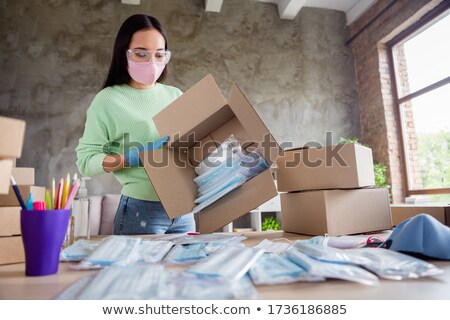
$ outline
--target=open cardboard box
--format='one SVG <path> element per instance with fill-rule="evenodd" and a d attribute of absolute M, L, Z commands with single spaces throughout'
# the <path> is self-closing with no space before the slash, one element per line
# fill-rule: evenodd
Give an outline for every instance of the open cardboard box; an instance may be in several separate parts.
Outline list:
<path fill-rule="evenodd" d="M 357 144 L 344 144 L 319 148 L 299 148 L 287 150 L 277 159 L 277 174 L 278 190 L 281 192 L 290 192 L 310 190 L 333 189 L 350 189 L 375 186 L 372 151 L 370 148 Z"/>
<path fill-rule="evenodd" d="M 167 146 L 160 150 L 150 151 L 140 153 L 141 161 L 168 215 L 172 219 L 192 211 L 195 206 L 194 201 L 197 197 L 197 186 L 193 180 L 197 175 L 193 169 L 228 137 L 233 134 L 240 143 L 242 147 L 247 149 L 258 148 L 270 166 L 275 161 L 280 151 L 279 146 L 251 105 L 237 85 L 233 84 L 228 102 L 224 98 L 212 76 L 208 75 L 188 90 L 181 96 L 155 116 L 153 120 L 161 136 L 169 136 L 170 140 Z M 277 192 L 270 168 L 238 187 L 211 205 L 199 212 L 197 216 L 197 229 L 202 233 L 214 232 L 232 221 L 276 196 Z"/>

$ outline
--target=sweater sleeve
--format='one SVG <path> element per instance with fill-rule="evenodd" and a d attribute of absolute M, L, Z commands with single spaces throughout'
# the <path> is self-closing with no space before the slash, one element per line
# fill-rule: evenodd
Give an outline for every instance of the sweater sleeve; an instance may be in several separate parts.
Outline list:
<path fill-rule="evenodd" d="M 94 109 L 92 105 L 87 112 L 87 117 L 83 136 L 79 139 L 79 144 L 76 149 L 77 157 L 77 166 L 81 174 L 87 176 L 94 176 L 105 172 L 103 168 L 103 161 L 106 155 L 104 152 L 104 147 L 108 141 L 108 134 L 106 126 L 102 120 L 98 111 Z"/>

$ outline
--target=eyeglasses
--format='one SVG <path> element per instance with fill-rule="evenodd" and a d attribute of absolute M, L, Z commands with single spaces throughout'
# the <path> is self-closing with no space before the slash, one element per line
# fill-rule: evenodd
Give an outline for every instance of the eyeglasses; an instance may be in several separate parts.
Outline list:
<path fill-rule="evenodd" d="M 133 62 L 148 64 L 152 62 L 152 61 L 158 64 L 165 65 L 170 61 L 171 52 L 167 50 L 154 50 L 134 49 L 130 49 L 126 51 L 128 60 L 135 61 Z"/>

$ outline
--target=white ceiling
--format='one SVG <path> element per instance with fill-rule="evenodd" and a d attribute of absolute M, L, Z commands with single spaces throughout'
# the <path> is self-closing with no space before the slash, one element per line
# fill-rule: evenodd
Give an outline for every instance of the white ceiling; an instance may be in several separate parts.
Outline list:
<path fill-rule="evenodd" d="M 280 18 L 283 19 L 294 19 L 303 7 L 309 7 L 329 9 L 345 12 L 347 21 L 347 26 L 353 22 L 371 6 L 378 0 L 240 0 L 243 1 L 257 1 L 277 5 Z M 224 0 L 205 0 L 205 11 L 210 12 L 220 12 Z M 141 0 L 121 0 L 122 3 L 127 4 L 132 4 L 136 5 L 140 4 Z"/>
<path fill-rule="evenodd" d="M 351 24 L 353 22 L 372 5 L 378 0 L 255 0 L 261 2 L 270 3 L 278 6 L 279 15 L 281 19 L 294 19 L 303 7 L 311 7 L 329 9 L 345 12 L 347 20 L 347 24 Z M 224 0 L 205 0 L 205 11 L 220 12 Z M 256 1 L 254 0 L 244 0 L 247 1 Z"/>

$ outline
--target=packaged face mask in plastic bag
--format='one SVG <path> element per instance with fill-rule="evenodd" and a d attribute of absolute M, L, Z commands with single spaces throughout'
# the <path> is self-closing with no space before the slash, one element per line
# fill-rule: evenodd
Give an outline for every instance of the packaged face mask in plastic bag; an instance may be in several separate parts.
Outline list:
<path fill-rule="evenodd" d="M 367 237 L 351 236 L 343 236 L 337 237 L 325 235 L 326 236 L 318 236 L 305 240 L 298 240 L 307 243 L 312 243 L 335 248 L 346 249 L 355 248 L 363 246 L 366 242 Z"/>
<path fill-rule="evenodd" d="M 62 250 L 60 254 L 60 261 L 79 261 L 86 257 L 91 253 L 92 253 L 99 243 L 99 241 L 85 240 L 77 240 L 76 242 Z"/>
<path fill-rule="evenodd" d="M 241 185 L 245 183 L 245 179 L 242 179 L 242 181 L 237 181 L 235 184 L 231 185 L 212 196 L 203 202 L 194 207 L 191 213 L 195 214 L 196 213 L 202 210 L 218 200 L 227 194 L 241 186 Z"/>
<path fill-rule="evenodd" d="M 244 246 L 235 245 L 222 248 L 189 268 L 188 271 L 202 277 L 220 277 L 231 280 L 236 280 L 242 277 L 250 269 L 253 264 L 264 252 L 263 250 L 250 248 Z"/>
<path fill-rule="evenodd" d="M 240 234 L 226 233 L 212 233 L 210 234 L 203 234 L 191 236 L 189 235 L 184 235 L 173 240 L 172 242 L 175 244 L 181 244 L 202 243 L 220 243 L 225 244 L 236 243 L 246 239 L 246 237 Z"/>
<path fill-rule="evenodd" d="M 234 153 L 240 150 L 240 145 L 238 141 L 234 136 L 235 135 L 230 135 L 224 142 L 194 169 L 197 174 L 201 175 L 205 173 L 211 169 L 218 167 L 222 163 Z"/>
<path fill-rule="evenodd" d="M 83 287 L 76 298 L 82 300 L 105 300 L 109 299 L 126 300 L 133 300 L 156 299 L 163 297 L 167 295 L 166 276 L 163 265 L 154 264 L 139 264 L 141 265 L 121 266 L 110 266 L 99 271 L 92 280 Z"/>
<path fill-rule="evenodd" d="M 242 182 L 245 182 L 245 177 L 240 174 L 235 175 L 237 176 L 233 176 L 216 185 L 216 187 L 211 189 L 206 193 L 197 198 L 194 202 L 198 204 L 202 203 L 220 193 L 225 190 L 233 190 L 239 186 L 242 185 Z"/>
<path fill-rule="evenodd" d="M 311 275 L 304 269 L 287 258 L 285 256 L 272 253 L 265 253 L 257 259 L 249 271 L 249 274 L 253 282 L 257 285 L 290 283 L 300 281 L 324 281 L 326 278 Z"/>
<path fill-rule="evenodd" d="M 165 262 L 176 263 L 189 263 L 197 261 L 206 258 L 208 253 L 206 252 L 207 243 L 195 243 L 191 244 L 179 244 L 175 245 L 171 251 L 169 252 L 164 260 Z"/>
<path fill-rule="evenodd" d="M 349 253 L 350 256 L 356 255 L 359 258 L 354 260 L 365 261 L 359 264 L 383 278 L 393 280 L 413 279 L 422 277 L 438 275 L 444 271 L 429 263 L 413 257 L 397 252 L 381 248 L 360 248 L 356 249 L 351 249 Z"/>
<path fill-rule="evenodd" d="M 290 246 L 290 243 L 280 243 L 271 241 L 267 239 L 263 239 L 260 243 L 253 247 L 253 248 L 262 249 L 267 253 L 267 252 L 280 254 Z"/>
<path fill-rule="evenodd" d="M 94 251 L 81 261 L 84 263 L 89 263 L 89 264 L 105 266 L 113 264 L 120 264 L 124 265 L 130 263 L 138 258 L 138 252 L 141 239 L 136 237 L 119 236 L 113 235 L 102 240 Z"/>
<path fill-rule="evenodd" d="M 170 241 L 156 240 L 142 240 L 139 246 L 138 253 L 138 261 L 151 262 L 158 262 L 162 260 L 170 250 L 174 244 Z"/>
<path fill-rule="evenodd" d="M 322 261 L 334 263 L 340 263 L 351 264 L 361 266 L 375 273 L 380 277 L 393 280 L 400 280 L 404 279 L 435 275 L 443 272 L 433 265 L 421 260 L 396 252 L 392 252 L 388 250 L 380 248 L 339 249 L 320 246 L 315 244 L 300 242 L 295 242 L 294 247 L 300 251 L 313 258 Z"/>
<path fill-rule="evenodd" d="M 248 276 L 244 276 L 239 279 L 234 281 L 221 278 L 199 278 L 192 274 L 182 271 L 176 270 L 169 270 L 168 283 L 169 290 L 173 295 L 167 299 L 209 300 L 221 300 L 244 299 L 248 300 L 257 298 L 257 292 Z"/>
<path fill-rule="evenodd" d="M 329 278 L 333 278 L 356 282 L 367 285 L 374 285 L 378 283 L 378 277 L 371 273 L 357 266 L 338 263 L 325 262 L 314 259 L 301 252 L 294 246 L 290 246 L 285 252 L 286 256 L 295 263 L 304 268 L 309 273 L 315 276 Z"/>
<path fill-rule="evenodd" d="M 205 173 L 194 178 L 194 181 L 202 192 L 206 188 L 207 188 L 209 183 L 216 181 L 220 181 L 229 176 L 239 173 L 240 167 L 240 158 L 238 154 L 234 154 L 229 158 L 225 160 L 225 161 L 215 168 L 211 169 Z"/>
<path fill-rule="evenodd" d="M 250 179 L 255 176 L 264 171 L 270 167 L 266 160 L 264 158 L 259 149 L 257 149 L 245 155 L 239 154 L 241 156 L 240 167 L 241 167 L 240 172 L 242 174 L 248 179 Z"/>

